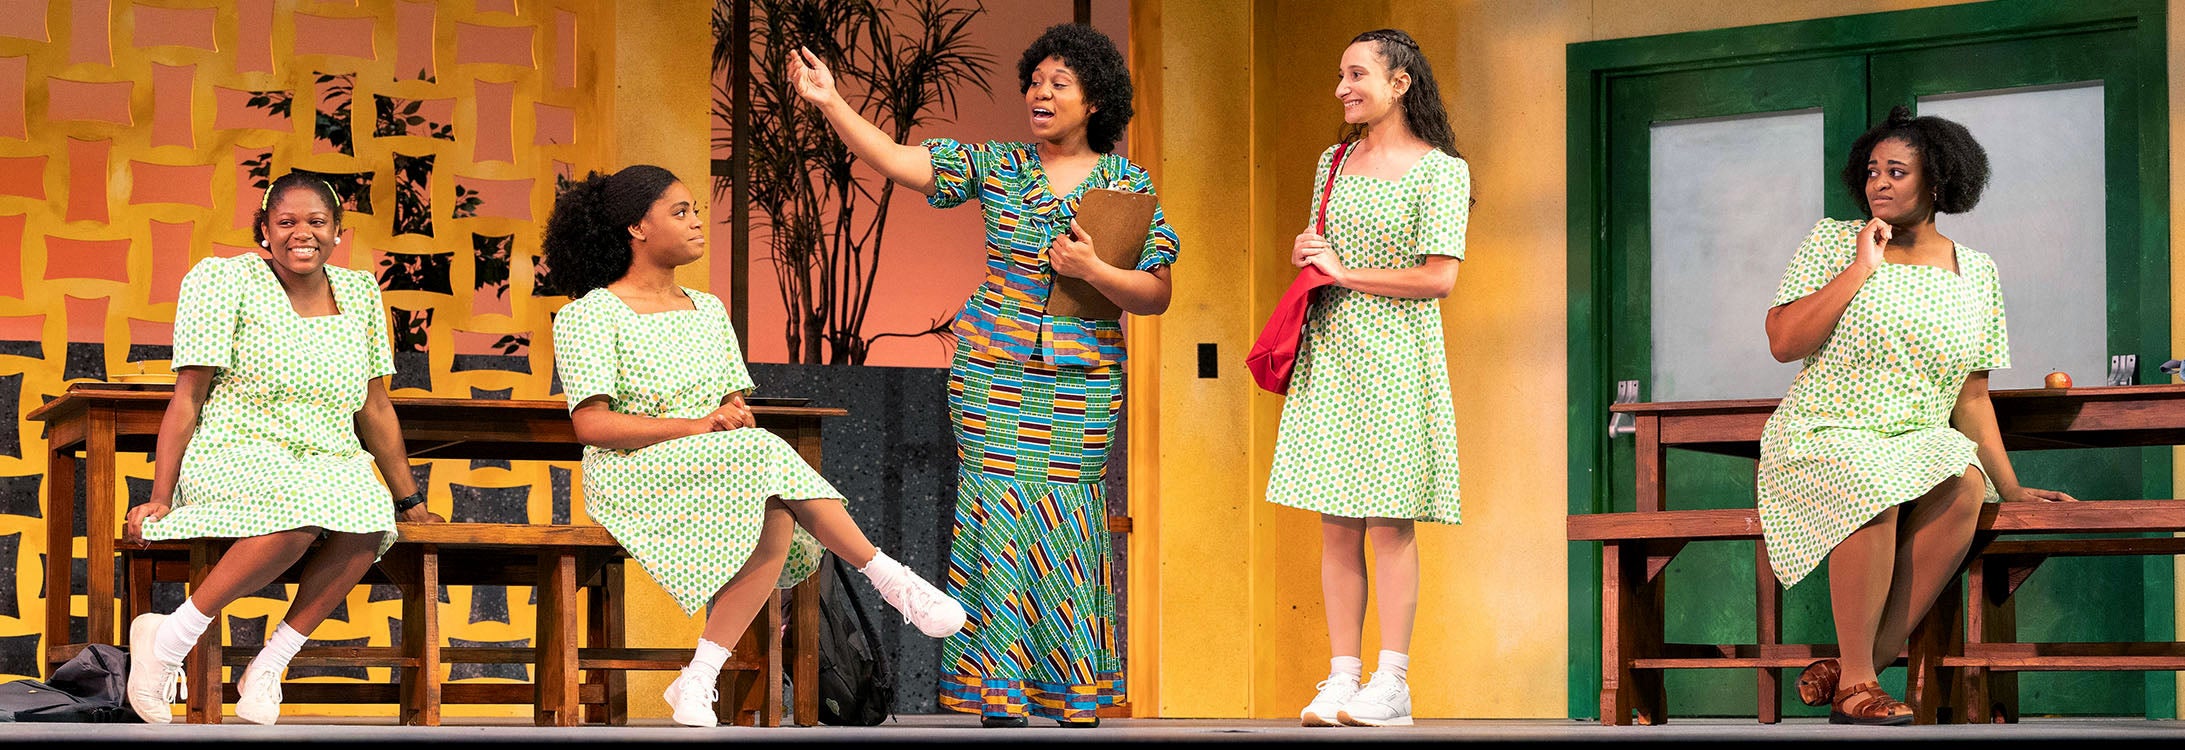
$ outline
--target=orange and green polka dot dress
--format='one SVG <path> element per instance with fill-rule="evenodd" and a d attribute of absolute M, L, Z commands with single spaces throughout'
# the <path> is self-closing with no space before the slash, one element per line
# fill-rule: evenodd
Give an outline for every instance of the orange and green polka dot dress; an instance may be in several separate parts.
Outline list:
<path fill-rule="evenodd" d="M 747 427 L 671 439 L 631 451 L 585 446 L 581 474 L 586 509 L 690 615 L 697 612 L 746 564 L 761 534 L 768 499 L 838 499 L 844 497 L 780 437 L 763 428 Z M 556 364 L 571 411 L 591 397 L 605 396 L 614 412 L 657 418 L 700 418 L 717 408 L 730 394 L 754 388 L 725 309 L 716 296 L 684 288 L 695 309 L 638 314 L 610 291 L 600 287 L 560 309 L 552 325 Z M 799 526 L 776 586 L 793 586 L 816 569 L 823 549 Z"/>
<path fill-rule="evenodd" d="M 1321 289 L 1309 310 L 1289 393 L 1284 404 L 1266 498 L 1273 503 L 1346 518 L 1392 518 L 1455 524 L 1461 520 L 1457 442 L 1439 300 L 1386 297 L 1332 286 Z M 1326 209 L 1326 238 L 1347 268 L 1395 269 L 1422 266 L 1427 256 L 1464 257 L 1470 195 L 1468 164 L 1437 149 L 1426 154 L 1397 181 L 1361 175 L 1338 175 Z M 1315 209 L 1330 168 L 1333 148 L 1322 155 L 1314 184 Z"/>
<path fill-rule="evenodd" d="M 1960 245 L 1955 248 L 1957 272 L 1926 265 L 1885 264 L 1863 283 L 1822 347 L 1806 359 L 1790 390 L 1768 422 L 1762 438 L 1758 474 L 1758 503 L 1767 551 L 1778 578 L 1788 587 L 1803 579 L 1844 539 L 1886 509 L 1921 497 L 1943 481 L 1980 466 L 1975 443 L 1950 425 L 1951 413 L 1970 373 L 2009 367 L 2002 295 L 1995 265 L 1988 256 Z M 1795 254 L 1772 305 L 1791 303 L 1821 289 L 1853 261 L 1856 253 L 1855 233 L 1865 222 L 1821 220 Z M 1987 499 L 1997 499 L 1991 481 Z"/>

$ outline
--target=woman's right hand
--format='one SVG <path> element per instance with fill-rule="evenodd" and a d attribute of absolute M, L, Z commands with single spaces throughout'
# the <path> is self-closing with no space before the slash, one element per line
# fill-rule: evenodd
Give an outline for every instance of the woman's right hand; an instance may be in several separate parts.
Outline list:
<path fill-rule="evenodd" d="M 1878 219 L 1872 219 L 1859 230 L 1856 236 L 1856 255 L 1853 264 L 1862 266 L 1868 270 L 1879 269 L 1884 263 L 1884 250 L 1893 235 L 1893 227 L 1885 221 Z"/>
<path fill-rule="evenodd" d="M 831 72 L 825 64 L 806 48 L 800 47 L 790 57 L 789 71 L 792 84 L 800 97 L 814 105 L 824 105 L 839 97 Z"/>
<path fill-rule="evenodd" d="M 1297 235 L 1293 243 L 1293 254 L 1292 258 L 1293 266 L 1300 268 L 1311 264 L 1312 258 L 1328 250 L 1330 246 L 1322 236 L 1309 229 Z"/>
<path fill-rule="evenodd" d="M 171 503 L 152 501 L 131 508 L 127 515 L 123 542 L 142 546 L 146 544 L 142 536 L 142 525 L 149 520 L 157 520 L 167 515 L 172 509 Z"/>

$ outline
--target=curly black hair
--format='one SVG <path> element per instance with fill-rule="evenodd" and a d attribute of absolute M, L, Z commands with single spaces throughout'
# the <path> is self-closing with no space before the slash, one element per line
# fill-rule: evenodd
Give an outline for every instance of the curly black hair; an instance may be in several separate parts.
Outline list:
<path fill-rule="evenodd" d="M 1095 110 L 1088 119 L 1087 136 L 1089 148 L 1098 153 L 1111 153 L 1134 113 L 1132 105 L 1133 89 L 1127 63 L 1111 39 L 1088 24 L 1067 23 L 1051 26 L 1025 50 L 1019 64 L 1020 94 L 1030 89 L 1032 73 L 1047 59 L 1058 57 L 1075 74 L 1087 103 Z"/>
<path fill-rule="evenodd" d="M 290 190 L 308 190 L 319 195 L 330 208 L 332 222 L 337 235 L 340 229 L 344 211 L 342 201 L 330 184 L 317 175 L 300 171 L 291 171 L 270 183 L 262 198 L 261 206 L 254 214 L 251 226 L 255 243 L 263 244 L 266 240 L 265 229 L 269 216 L 271 206 L 277 198 L 284 198 Z"/>
<path fill-rule="evenodd" d="M 541 244 L 550 288 L 543 293 L 578 297 L 616 281 L 627 272 L 633 259 L 628 228 L 638 224 L 668 187 L 680 181 L 670 170 L 650 165 L 631 165 L 609 176 L 593 172 L 558 196 L 546 224 Z"/>
<path fill-rule="evenodd" d="M 1891 110 L 1886 120 L 1861 135 L 1852 146 L 1841 175 L 1844 187 L 1863 214 L 1873 216 L 1865 194 L 1870 157 L 1875 146 L 1886 140 L 1900 139 L 1923 158 L 1922 182 L 1934 190 L 1932 205 L 1935 212 L 1957 214 L 1972 210 L 1981 198 L 1990 176 L 1989 160 L 1984 149 L 1963 125 L 1935 116 L 1914 117 L 1909 107 L 1898 105 Z"/>

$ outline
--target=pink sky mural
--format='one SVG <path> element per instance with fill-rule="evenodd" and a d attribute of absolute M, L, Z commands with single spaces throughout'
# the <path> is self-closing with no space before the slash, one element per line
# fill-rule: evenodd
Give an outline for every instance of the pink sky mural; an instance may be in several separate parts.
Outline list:
<path fill-rule="evenodd" d="M 980 212 L 974 204 L 943 211 L 930 208 L 916 192 L 898 188 L 888 219 L 888 240 L 880 260 L 866 334 L 919 331 L 956 310 L 983 277 L 984 238 Z M 995 63 L 988 77 L 992 92 L 960 92 L 960 108 L 953 122 L 940 122 L 913 133 L 913 138 L 948 137 L 969 141 L 1029 139 L 1027 114 L 1017 87 L 1016 65 L 1019 55 L 1049 25 L 1072 21 L 1073 3 L 1069 0 L 1013 0 L 985 3 L 986 13 L 973 23 L 973 36 Z M 754 232 L 751 255 L 749 360 L 756 362 L 787 362 L 784 311 L 763 232 Z M 938 339 L 889 337 L 874 343 L 865 364 L 877 366 L 947 367 L 950 350 Z M 1127 0 L 1095 0 L 1092 4 L 1094 25 L 1127 51 Z M 724 206 L 714 211 L 716 226 L 711 251 L 725 254 L 729 248 L 730 211 Z M 715 263 L 711 284 L 725 298 L 733 270 L 728 263 Z M 878 174 L 862 168 L 863 176 L 877 186 Z M 729 156 L 725 148 L 715 158 Z"/>

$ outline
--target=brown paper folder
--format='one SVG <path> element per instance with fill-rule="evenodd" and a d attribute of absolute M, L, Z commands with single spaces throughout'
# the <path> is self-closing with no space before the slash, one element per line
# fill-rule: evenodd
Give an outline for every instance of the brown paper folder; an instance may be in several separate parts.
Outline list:
<path fill-rule="evenodd" d="M 1127 270 L 1135 269 L 1151 227 L 1156 201 L 1154 195 L 1101 188 L 1088 189 L 1080 200 L 1076 218 L 1079 227 L 1090 237 L 1097 255 L 1103 262 Z M 1049 294 L 1047 312 L 1050 316 L 1095 319 L 1120 319 L 1122 312 L 1119 307 L 1086 281 L 1057 275 Z"/>

